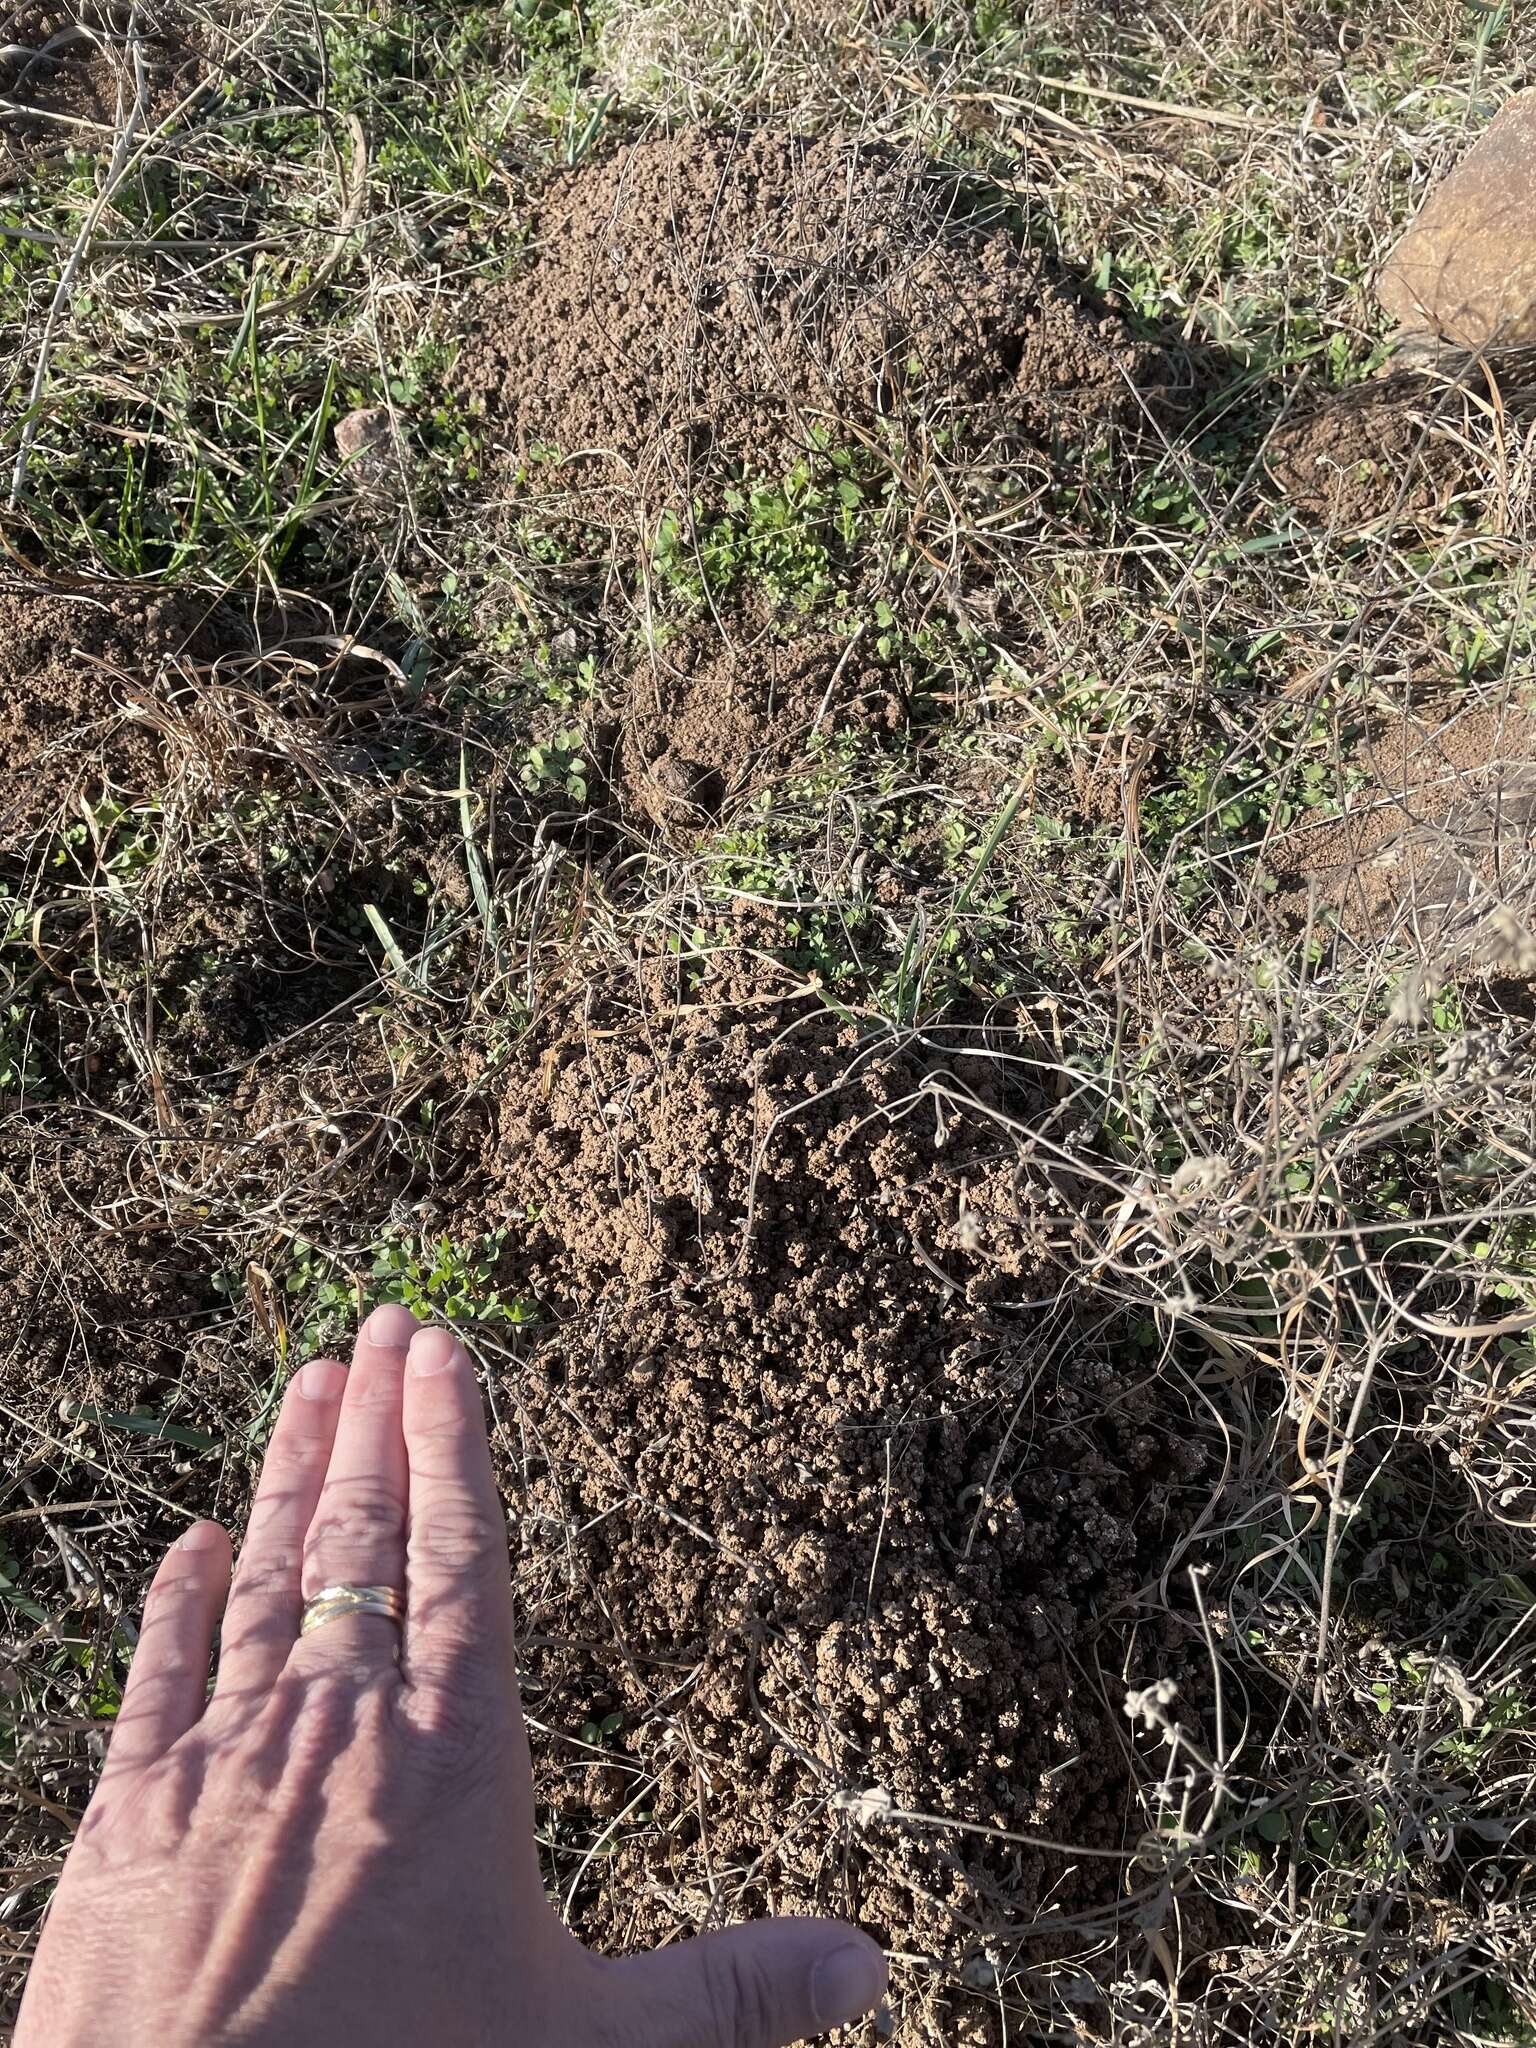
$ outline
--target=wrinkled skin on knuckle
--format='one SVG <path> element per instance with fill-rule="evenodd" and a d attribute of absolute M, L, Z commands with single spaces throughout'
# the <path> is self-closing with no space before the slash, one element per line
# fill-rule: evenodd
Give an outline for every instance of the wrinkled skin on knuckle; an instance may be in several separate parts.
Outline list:
<path fill-rule="evenodd" d="M 427 1669 L 416 1671 L 396 1704 L 407 1769 L 442 1802 L 478 1801 L 505 1779 L 512 1768 L 512 1733 L 515 1723 L 507 1671 L 497 1669 L 492 1659 L 478 1647 L 467 1647 L 435 1658 Z"/>
<path fill-rule="evenodd" d="M 121 1762 L 124 1753 L 136 1749 L 145 1738 L 138 1723 L 140 1715 L 153 1716 L 166 1701 L 176 1702 L 182 1697 L 189 1679 L 206 1675 L 207 1659 L 190 1653 L 184 1645 L 162 1641 L 153 1659 L 153 1668 L 141 1670 L 133 1686 L 132 1715 L 115 1728 L 108 1741 L 108 1756 L 117 1753 Z M 147 1630 L 141 1642 L 148 1643 L 149 1634 Z"/>
<path fill-rule="evenodd" d="M 360 1687 L 354 1672 L 344 1667 L 303 1677 L 288 1673 L 275 1690 L 269 1707 L 256 1721 L 251 1732 L 251 1748 L 280 1761 L 280 1779 L 306 1783 L 325 1773 L 337 1757 L 352 1744 L 359 1724 Z"/>
<path fill-rule="evenodd" d="M 494 1673 L 481 1645 L 467 1642 L 435 1645 L 430 1659 L 413 1667 L 410 1684 L 400 1703 L 401 1715 L 411 1731 L 439 1745 L 476 1746 L 486 1741 L 508 1712 L 506 1675 Z"/>
<path fill-rule="evenodd" d="M 406 1532 L 406 1504 L 394 1490 L 371 1479 L 351 1478 L 328 1482 L 311 1523 L 307 1547 L 309 1555 L 323 1559 L 347 1555 L 350 1551 L 402 1543 Z"/>
<path fill-rule="evenodd" d="M 146 1604 L 146 1614 L 140 1633 L 140 1642 L 136 1655 L 143 1656 L 145 1648 L 168 1631 L 174 1632 L 190 1609 L 194 1614 L 207 1602 L 207 1578 L 191 1573 L 178 1573 L 156 1581 Z"/>
<path fill-rule="evenodd" d="M 348 1402 L 353 1411 L 380 1409 L 397 1414 L 400 1404 L 399 1378 L 387 1368 L 381 1370 L 378 1349 L 370 1340 L 369 1349 L 370 1357 L 354 1369 L 348 1384 Z"/>
<path fill-rule="evenodd" d="M 264 1603 L 279 1599 L 293 1601 L 297 1599 L 297 1589 L 303 1560 L 301 1551 L 296 1549 L 254 1548 L 243 1554 L 235 1574 L 233 1593 L 243 1599 L 248 1598 Z"/>
<path fill-rule="evenodd" d="M 357 1688 L 344 1681 L 321 1684 L 290 1670 L 260 1690 L 212 1703 L 199 1735 L 209 1757 L 198 1820 L 234 1839 L 243 1839 L 248 1828 L 270 1815 L 292 1811 L 296 1823 L 308 1828 L 313 1816 L 305 1809 L 355 1735 Z"/>
<path fill-rule="evenodd" d="M 436 1503 L 413 1518 L 409 1537 L 412 1560 L 420 1560 L 451 1575 L 493 1566 L 505 1569 L 507 1554 L 507 1534 L 504 1516 L 479 1509 L 473 1502 Z"/>
<path fill-rule="evenodd" d="M 278 1857 L 333 1825 L 344 1860 L 358 1863 L 390 1834 L 390 1816 L 401 1812 L 400 1745 L 393 1740 L 386 1684 L 375 1677 L 361 1679 L 346 1668 L 302 1681 L 301 1697 L 282 1722 L 254 1730 L 266 1746 L 259 1766 L 251 1754 L 235 1758 L 233 1772 L 247 1787 L 259 1781 L 265 1786 L 246 1832 L 269 1839 Z M 232 1814 L 219 1815 L 219 1833 L 226 1836 L 236 1833 Z"/>
<path fill-rule="evenodd" d="M 323 1470 L 329 1460 L 331 1445 L 329 1436 L 301 1434 L 296 1431 L 280 1431 L 273 1439 L 265 1455 L 262 1470 L 264 1485 L 268 1488 L 266 1514 L 279 1511 L 285 1506 L 284 1491 L 292 1482 L 302 1482 L 311 1478 L 316 1469 Z"/>
<path fill-rule="evenodd" d="M 239 1700 L 247 1711 L 266 1700 L 269 1684 L 264 1675 L 258 1684 L 237 1694 L 229 1685 L 228 1676 L 252 1649 L 286 1648 L 297 1637 L 302 1605 L 300 1585 L 304 1557 L 297 1548 L 247 1552 L 240 1560 L 220 1633 L 219 1668 L 222 1688 L 219 1704 L 232 1709 Z"/>
<path fill-rule="evenodd" d="M 268 1530 L 282 1527 L 290 1520 L 295 1502 L 308 1498 L 314 1483 L 314 1472 L 303 1473 L 290 1461 L 282 1461 L 274 1483 L 270 1475 L 271 1460 L 278 1454 L 270 1452 L 267 1466 L 263 1468 L 264 1493 L 253 1509 L 245 1531 L 241 1554 L 265 1547 L 269 1541 Z"/>

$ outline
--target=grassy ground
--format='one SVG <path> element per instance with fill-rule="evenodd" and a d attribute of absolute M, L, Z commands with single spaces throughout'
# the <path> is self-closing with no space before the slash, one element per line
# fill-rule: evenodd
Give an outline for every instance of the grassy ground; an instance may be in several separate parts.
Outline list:
<path fill-rule="evenodd" d="M 12 782 L 0 887 L 0 1172 L 13 1246 L 0 1368 L 0 1954 L 13 1995 L 131 1655 L 133 1605 L 158 1547 L 190 1513 L 240 1514 L 281 1379 L 366 1301 L 390 1294 L 473 1325 L 505 1448 L 543 1330 L 500 1222 L 459 1199 L 502 1077 L 553 998 L 661 955 L 702 960 L 744 903 L 765 920 L 764 957 L 865 1035 L 921 1045 L 998 1018 L 1035 1110 L 997 1128 L 1040 1202 L 1072 1344 L 1110 1336 L 1215 1445 L 1206 1495 L 1170 1540 L 1141 1612 L 1175 1616 L 1208 1665 L 1198 1712 L 1158 1688 L 1158 1639 L 1144 1624 L 1098 1685 L 1128 1702 L 1124 1898 L 1039 1934 L 1003 1911 L 939 1955 L 889 1929 L 898 2040 L 1534 2040 L 1536 1208 L 1529 829 L 1513 814 L 1490 866 L 1478 807 L 1435 819 L 1433 860 L 1468 878 L 1449 917 L 1410 888 L 1361 922 L 1294 849 L 1377 793 L 1365 740 L 1408 714 L 1520 717 L 1531 693 L 1531 431 L 1515 377 L 1462 395 L 1437 372 L 1401 402 L 1463 438 L 1455 485 L 1415 509 L 1386 474 L 1370 517 L 1300 513 L 1265 456 L 1286 421 L 1366 388 L 1389 355 L 1370 275 L 1422 195 L 1536 65 L 1536 43 L 1507 4 L 1094 8 L 682 3 L 319 6 L 109 17 L 94 95 L 39 123 L 0 106 L 0 530 L 16 589 L 105 583 L 176 599 L 209 623 L 152 717 L 164 778 L 53 812 Z M 584 524 L 518 479 L 488 422 L 454 397 L 453 360 L 477 293 L 519 275 L 543 181 L 638 136 L 696 121 L 874 135 L 988 179 L 1026 238 L 1166 354 L 1180 397 L 1106 463 L 1043 479 L 881 448 L 748 478 L 727 504 Z M 613 797 L 603 734 L 640 614 L 693 620 L 730 595 L 846 635 L 897 679 L 909 715 L 878 735 L 831 725 L 793 770 L 712 821 L 649 828 Z M 549 1826 L 551 1884 L 575 1895 L 595 1850 Z M 334 429 L 363 405 L 388 415 L 377 452 L 345 461 Z M 136 71 L 132 30 L 186 59 Z"/>

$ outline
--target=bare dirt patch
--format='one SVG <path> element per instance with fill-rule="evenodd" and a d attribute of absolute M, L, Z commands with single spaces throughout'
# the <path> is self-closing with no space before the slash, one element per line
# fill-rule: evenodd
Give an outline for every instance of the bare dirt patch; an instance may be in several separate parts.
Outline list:
<path fill-rule="evenodd" d="M 1300 918 L 1313 903 L 1330 912 L 1344 931 L 1361 942 L 1403 941 L 1441 967 L 1530 976 L 1536 973 L 1536 934 L 1528 927 L 1536 885 L 1536 711 L 1514 703 L 1469 708 L 1446 702 L 1380 728 L 1360 756 L 1370 781 L 1338 820 L 1292 831 L 1269 853 L 1269 865 L 1281 880 L 1281 905 Z"/>
<path fill-rule="evenodd" d="M 163 769 L 164 757 L 156 727 L 145 715 L 156 669 L 200 643 L 201 614 L 185 602 L 145 593 L 71 594 L 0 588 L 0 752 L 7 766 L 0 773 L 0 853 L 14 854 L 20 841 L 77 808 L 82 792 L 147 787 Z"/>
<path fill-rule="evenodd" d="M 75 7 L 52 0 L 25 0 L 0 20 L 0 101 L 8 103 L 0 114 L 0 168 L 18 165 L 44 145 L 93 150 L 108 142 L 134 117 L 141 132 L 160 118 L 195 85 L 201 65 L 190 23 L 173 9 L 135 9 L 107 4 Z"/>
<path fill-rule="evenodd" d="M 193 1229 L 151 1222 L 148 1205 L 134 1196 L 121 1177 L 134 1149 L 129 1136 L 94 1118 L 60 1119 L 50 1139 L 0 1140 L 0 1389 L 5 1397 L 57 1429 L 61 1401 L 73 1400 L 126 1409 L 150 1392 L 181 1381 L 199 1320 L 220 1306 L 210 1284 L 210 1262 L 200 1251 Z"/>
<path fill-rule="evenodd" d="M 335 1011 L 378 978 L 361 905 L 371 901 L 405 933 L 418 891 L 401 856 L 359 843 L 369 828 L 388 838 L 393 796 L 372 772 L 367 742 L 391 708 L 362 675 L 359 714 L 345 698 L 353 673 L 337 668 L 317 691 L 314 658 L 258 657 L 223 623 L 187 600 L 14 589 L 0 594 L 0 858 L 0 909 L 32 935 L 37 967 L 28 984 L 31 1042 L 55 1084 L 79 1085 L 108 1070 L 129 1088 L 152 1072 L 164 1083 L 200 1077 L 232 1089 L 254 1058 Z"/>
<path fill-rule="evenodd" d="M 975 1921 L 1043 1919 L 1034 1952 L 1049 1948 L 1052 1915 L 1104 1903 L 1124 1884 L 1130 1735 L 1119 1705 L 1085 1673 L 1120 1670 L 1142 1580 L 1184 1521 L 1205 1455 L 1169 1388 L 1073 1326 L 1058 1259 L 1074 1198 L 1026 1168 L 997 1114 L 1009 1092 L 980 1035 L 942 1047 L 871 1039 L 726 946 L 700 983 L 642 1005 L 592 990 L 551 1010 L 520 1052 L 487 1156 L 487 1221 L 510 1225 L 513 1279 L 556 1325 L 519 1387 L 528 1689 L 539 1738 L 540 1798 L 550 1801 L 584 1932 L 622 1946 L 667 1935 L 711 1908 L 695 1891 L 703 1855 L 738 1908 L 848 1911 L 957 1972 L 973 1954 Z M 1040 1832 L 1105 1853 L 1073 1860 L 996 1832 Z M 623 1730 L 586 1750 L 555 1733 L 613 1715 Z M 1163 1619 L 1159 1668 L 1180 1662 L 1180 1629 Z M 881 1816 L 886 1808 L 963 1823 L 976 1833 Z"/>
<path fill-rule="evenodd" d="M 974 195 L 925 164 L 881 144 L 695 130 L 632 143 L 552 184 L 538 216 L 528 274 L 489 295 L 462 350 L 458 384 L 519 460 L 556 449 L 581 476 L 623 478 L 685 498 L 703 470 L 732 463 L 771 472 L 827 434 L 839 443 L 894 420 L 904 434 L 1026 441 L 1048 447 L 1099 440 L 1113 423 L 1128 421 L 1159 377 L 1157 352 L 1132 340 L 1120 320 L 1087 307 L 1045 255 L 1022 245 Z"/>
<path fill-rule="evenodd" d="M 770 617 L 743 608 L 725 616 L 706 618 L 642 647 L 627 671 L 612 760 L 623 809 L 664 830 L 687 830 L 718 818 L 803 757 L 820 729 L 856 727 L 873 731 L 898 726 L 904 713 L 889 673 L 867 659 L 849 636 L 813 627 L 788 633 Z"/>
<path fill-rule="evenodd" d="M 1401 520 L 1427 519 L 1443 514 L 1457 495 L 1487 489 L 1491 475 L 1488 428 L 1468 394 L 1410 373 L 1401 373 L 1332 395 L 1282 420 L 1266 447 L 1267 464 L 1294 517 L 1310 527 L 1349 531 Z"/>

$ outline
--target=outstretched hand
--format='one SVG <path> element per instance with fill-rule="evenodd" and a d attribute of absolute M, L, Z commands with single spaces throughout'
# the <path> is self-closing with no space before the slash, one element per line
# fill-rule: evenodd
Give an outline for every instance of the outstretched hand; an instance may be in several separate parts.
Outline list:
<path fill-rule="evenodd" d="M 290 1386 L 269 1448 L 232 1589 L 230 1537 L 214 1522 L 195 1523 L 160 1564 L 100 1784 L 78 1832 L 48 1915 L 22 2009 L 14 2048 L 244 2044 L 498 2044 L 498 2048 L 780 2048 L 855 2019 L 878 2002 L 886 1976 L 879 1949 L 846 1925 L 817 1919 L 765 1920 L 619 1962 L 592 1956 L 561 1926 L 545 1896 L 534 1849 L 531 1773 L 517 1693 L 507 1544 L 472 1367 L 453 1335 L 390 1305 L 374 1312 L 359 1334 L 350 1370 L 329 1359 L 308 1363 Z M 354 1613 L 300 1636 L 303 1600 L 336 1583 L 404 1589 L 405 1622 Z M 223 1614 L 217 1682 L 209 1696 L 209 1656 Z"/>

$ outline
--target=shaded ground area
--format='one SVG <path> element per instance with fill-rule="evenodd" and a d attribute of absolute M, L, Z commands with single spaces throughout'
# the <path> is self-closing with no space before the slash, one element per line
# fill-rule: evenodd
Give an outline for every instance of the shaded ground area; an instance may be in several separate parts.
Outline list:
<path fill-rule="evenodd" d="M 872 434 L 893 420 L 903 436 L 1075 446 L 1137 416 L 1139 398 L 1161 379 L 1156 352 L 1133 341 L 1118 319 L 1088 309 L 1044 254 L 1021 245 L 982 201 L 926 164 L 876 143 L 694 130 L 629 144 L 555 183 L 542 205 L 529 272 L 482 305 L 458 363 L 458 385 L 516 457 L 538 464 L 558 451 L 582 474 L 686 499 L 701 473 L 736 463 L 773 472 L 807 446 Z"/>
<path fill-rule="evenodd" d="M 27 0 L 0 16 L 0 103 L 0 168 L 15 167 L 44 146 L 87 150 L 132 124 L 141 133 L 163 117 L 196 83 L 202 68 L 193 24 L 176 7 L 97 4 L 79 7 L 52 0 Z"/>
<path fill-rule="evenodd" d="M 318 753 L 318 734 L 348 725 L 344 669 L 330 655 L 332 701 L 317 713 L 312 645 L 263 658 L 223 614 L 181 599 L 101 586 L 69 591 L 12 585 L 0 595 L 0 906 L 0 1393 L 57 1422 L 61 1400 L 124 1411 L 185 1385 L 202 1330 L 228 1312 L 218 1240 L 230 1217 L 266 1201 L 275 1176 L 302 1179 L 345 1148 L 367 1112 L 325 1076 L 356 1065 L 357 1039 L 338 1015 L 324 1062 L 313 1062 L 313 1027 L 377 982 L 359 902 L 384 903 L 402 931 L 403 870 L 392 873 L 375 830 L 362 861 L 333 802 L 346 783 L 341 747 Z M 355 775 L 352 824 L 377 816 L 378 792 Z M 364 695 L 369 725 L 379 726 L 379 699 Z"/>
<path fill-rule="evenodd" d="M 189 1203 L 178 1225 L 167 1225 L 152 1195 L 136 1192 L 127 1173 L 135 1151 L 133 1138 L 87 1118 L 62 1119 L 47 1137 L 0 1130 L 0 1359 L 12 1363 L 3 1392 L 61 1423 L 60 1403 L 81 1401 L 126 1409 L 160 1387 L 182 1381 L 197 1331 L 220 1307 Z"/>
<path fill-rule="evenodd" d="M 200 643 L 201 612 L 184 601 L 131 592 L 56 594 L 14 587 L 0 590 L 0 748 L 7 766 L 0 773 L 0 853 L 14 857 L 28 835 L 56 824 L 91 790 L 155 788 L 167 764 L 159 730 L 147 715 L 155 671 Z"/>
<path fill-rule="evenodd" d="M 532 1713 L 557 1728 L 623 1717 L 601 1744 L 539 1743 L 540 1790 L 553 1807 L 567 1878 L 595 1838 L 613 1842 L 574 1886 L 588 1933 L 627 1944 L 673 1933 L 705 1855 L 736 1903 L 846 1912 L 963 1965 L 978 1919 L 1064 1914 L 1108 1901 L 1124 1881 L 1129 1736 L 1120 1705 L 1083 1673 L 1120 1667 L 1143 1580 L 1187 1518 L 1207 1461 L 1189 1416 L 1132 1363 L 1074 1327 L 1059 1260 L 1071 1197 L 1025 1175 L 1003 1117 L 1019 1110 L 981 1033 L 930 1044 L 867 1040 L 817 1003 L 784 995 L 728 941 L 693 981 L 640 1004 L 595 990 L 551 1010 L 520 1052 L 487 1155 L 488 1221 L 520 1220 L 508 1267 L 558 1324 L 517 1397 Z M 966 1821 L 973 1837 L 881 1829 L 882 1807 Z M 989 1831 L 1039 1832 L 1091 1851 L 1073 1861 Z M 1180 1663 L 1181 1630 L 1165 1617 L 1159 1655 Z"/>
<path fill-rule="evenodd" d="M 412 883 L 364 822 L 388 814 L 391 798 L 374 783 L 368 746 L 320 748 L 352 723 L 347 693 L 360 682 L 360 727 L 368 737 L 389 705 L 360 663 L 356 679 L 326 641 L 259 656 L 217 616 L 182 600 L 89 591 L 67 595 L 15 589 L 0 594 L 0 732 L 9 754 L 0 776 L 0 900 L 14 937 L 28 934 L 27 966 L 11 978 L 15 1058 L 31 1084 L 49 1090 L 121 1088 L 206 1081 L 227 1095 L 254 1057 L 321 1018 L 374 980 L 364 903 L 409 930 Z"/>

